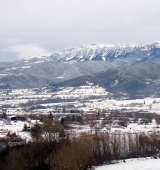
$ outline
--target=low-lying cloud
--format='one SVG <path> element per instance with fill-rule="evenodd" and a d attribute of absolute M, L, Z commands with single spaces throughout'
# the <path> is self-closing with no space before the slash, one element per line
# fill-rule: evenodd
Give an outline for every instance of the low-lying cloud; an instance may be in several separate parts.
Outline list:
<path fill-rule="evenodd" d="M 39 45 L 35 44 L 16 44 L 18 45 L 13 45 L 6 47 L 8 48 L 3 49 L 3 51 L 10 52 L 12 52 L 17 53 L 17 54 L 20 59 L 27 58 L 32 58 L 36 56 L 36 57 L 44 55 L 47 55 L 51 53 L 44 48 Z"/>

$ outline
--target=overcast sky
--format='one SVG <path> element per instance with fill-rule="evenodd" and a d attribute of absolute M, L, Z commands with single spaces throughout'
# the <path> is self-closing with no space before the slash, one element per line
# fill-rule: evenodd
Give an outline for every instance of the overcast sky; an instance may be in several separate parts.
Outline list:
<path fill-rule="evenodd" d="M 21 59 L 27 56 L 31 56 L 45 54 L 49 54 L 67 48 L 96 43 L 105 44 L 117 44 L 126 43 L 139 44 L 148 43 L 160 40 L 160 0 L 0 0 L 0 61 L 11 61 Z"/>

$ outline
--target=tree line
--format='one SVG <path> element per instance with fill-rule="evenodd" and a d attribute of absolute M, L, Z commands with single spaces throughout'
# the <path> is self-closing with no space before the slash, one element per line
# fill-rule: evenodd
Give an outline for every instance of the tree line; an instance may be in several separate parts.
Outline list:
<path fill-rule="evenodd" d="M 9 136 L 5 138 L 0 138 L 0 169 L 3 170 L 69 170 L 85 170 L 92 169 L 96 165 L 100 165 L 106 163 L 110 163 L 114 160 L 150 156 L 155 156 L 159 153 L 160 149 L 160 136 L 158 132 L 153 132 L 149 134 L 141 133 L 124 133 L 116 132 L 112 133 L 106 132 L 100 132 L 92 134 L 88 133 L 83 133 L 79 134 L 69 133 L 65 132 L 63 128 L 59 123 L 52 125 L 54 126 L 47 125 L 42 128 L 38 127 L 37 132 L 35 131 L 31 132 L 33 140 L 28 142 L 21 138 L 16 136 Z"/>

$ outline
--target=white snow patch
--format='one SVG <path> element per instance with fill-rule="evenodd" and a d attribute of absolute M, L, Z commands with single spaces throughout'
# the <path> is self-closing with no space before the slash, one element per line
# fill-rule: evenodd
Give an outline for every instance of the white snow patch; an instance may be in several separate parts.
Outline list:
<path fill-rule="evenodd" d="M 130 159 L 125 161 L 127 162 L 123 162 L 116 164 L 106 165 L 104 166 L 98 167 L 94 170 L 160 170 L 160 160 L 158 159 L 151 159 L 147 158 L 143 158 L 141 159 Z"/>

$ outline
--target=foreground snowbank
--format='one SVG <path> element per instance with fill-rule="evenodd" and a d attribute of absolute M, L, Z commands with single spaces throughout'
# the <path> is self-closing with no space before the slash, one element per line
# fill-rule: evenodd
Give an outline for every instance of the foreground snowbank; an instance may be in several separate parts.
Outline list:
<path fill-rule="evenodd" d="M 116 164 L 107 165 L 95 168 L 95 170 L 160 170 L 160 159 L 152 159 L 148 158 L 144 158 L 142 159 L 130 159 L 125 161 L 127 162 L 123 162 Z"/>

